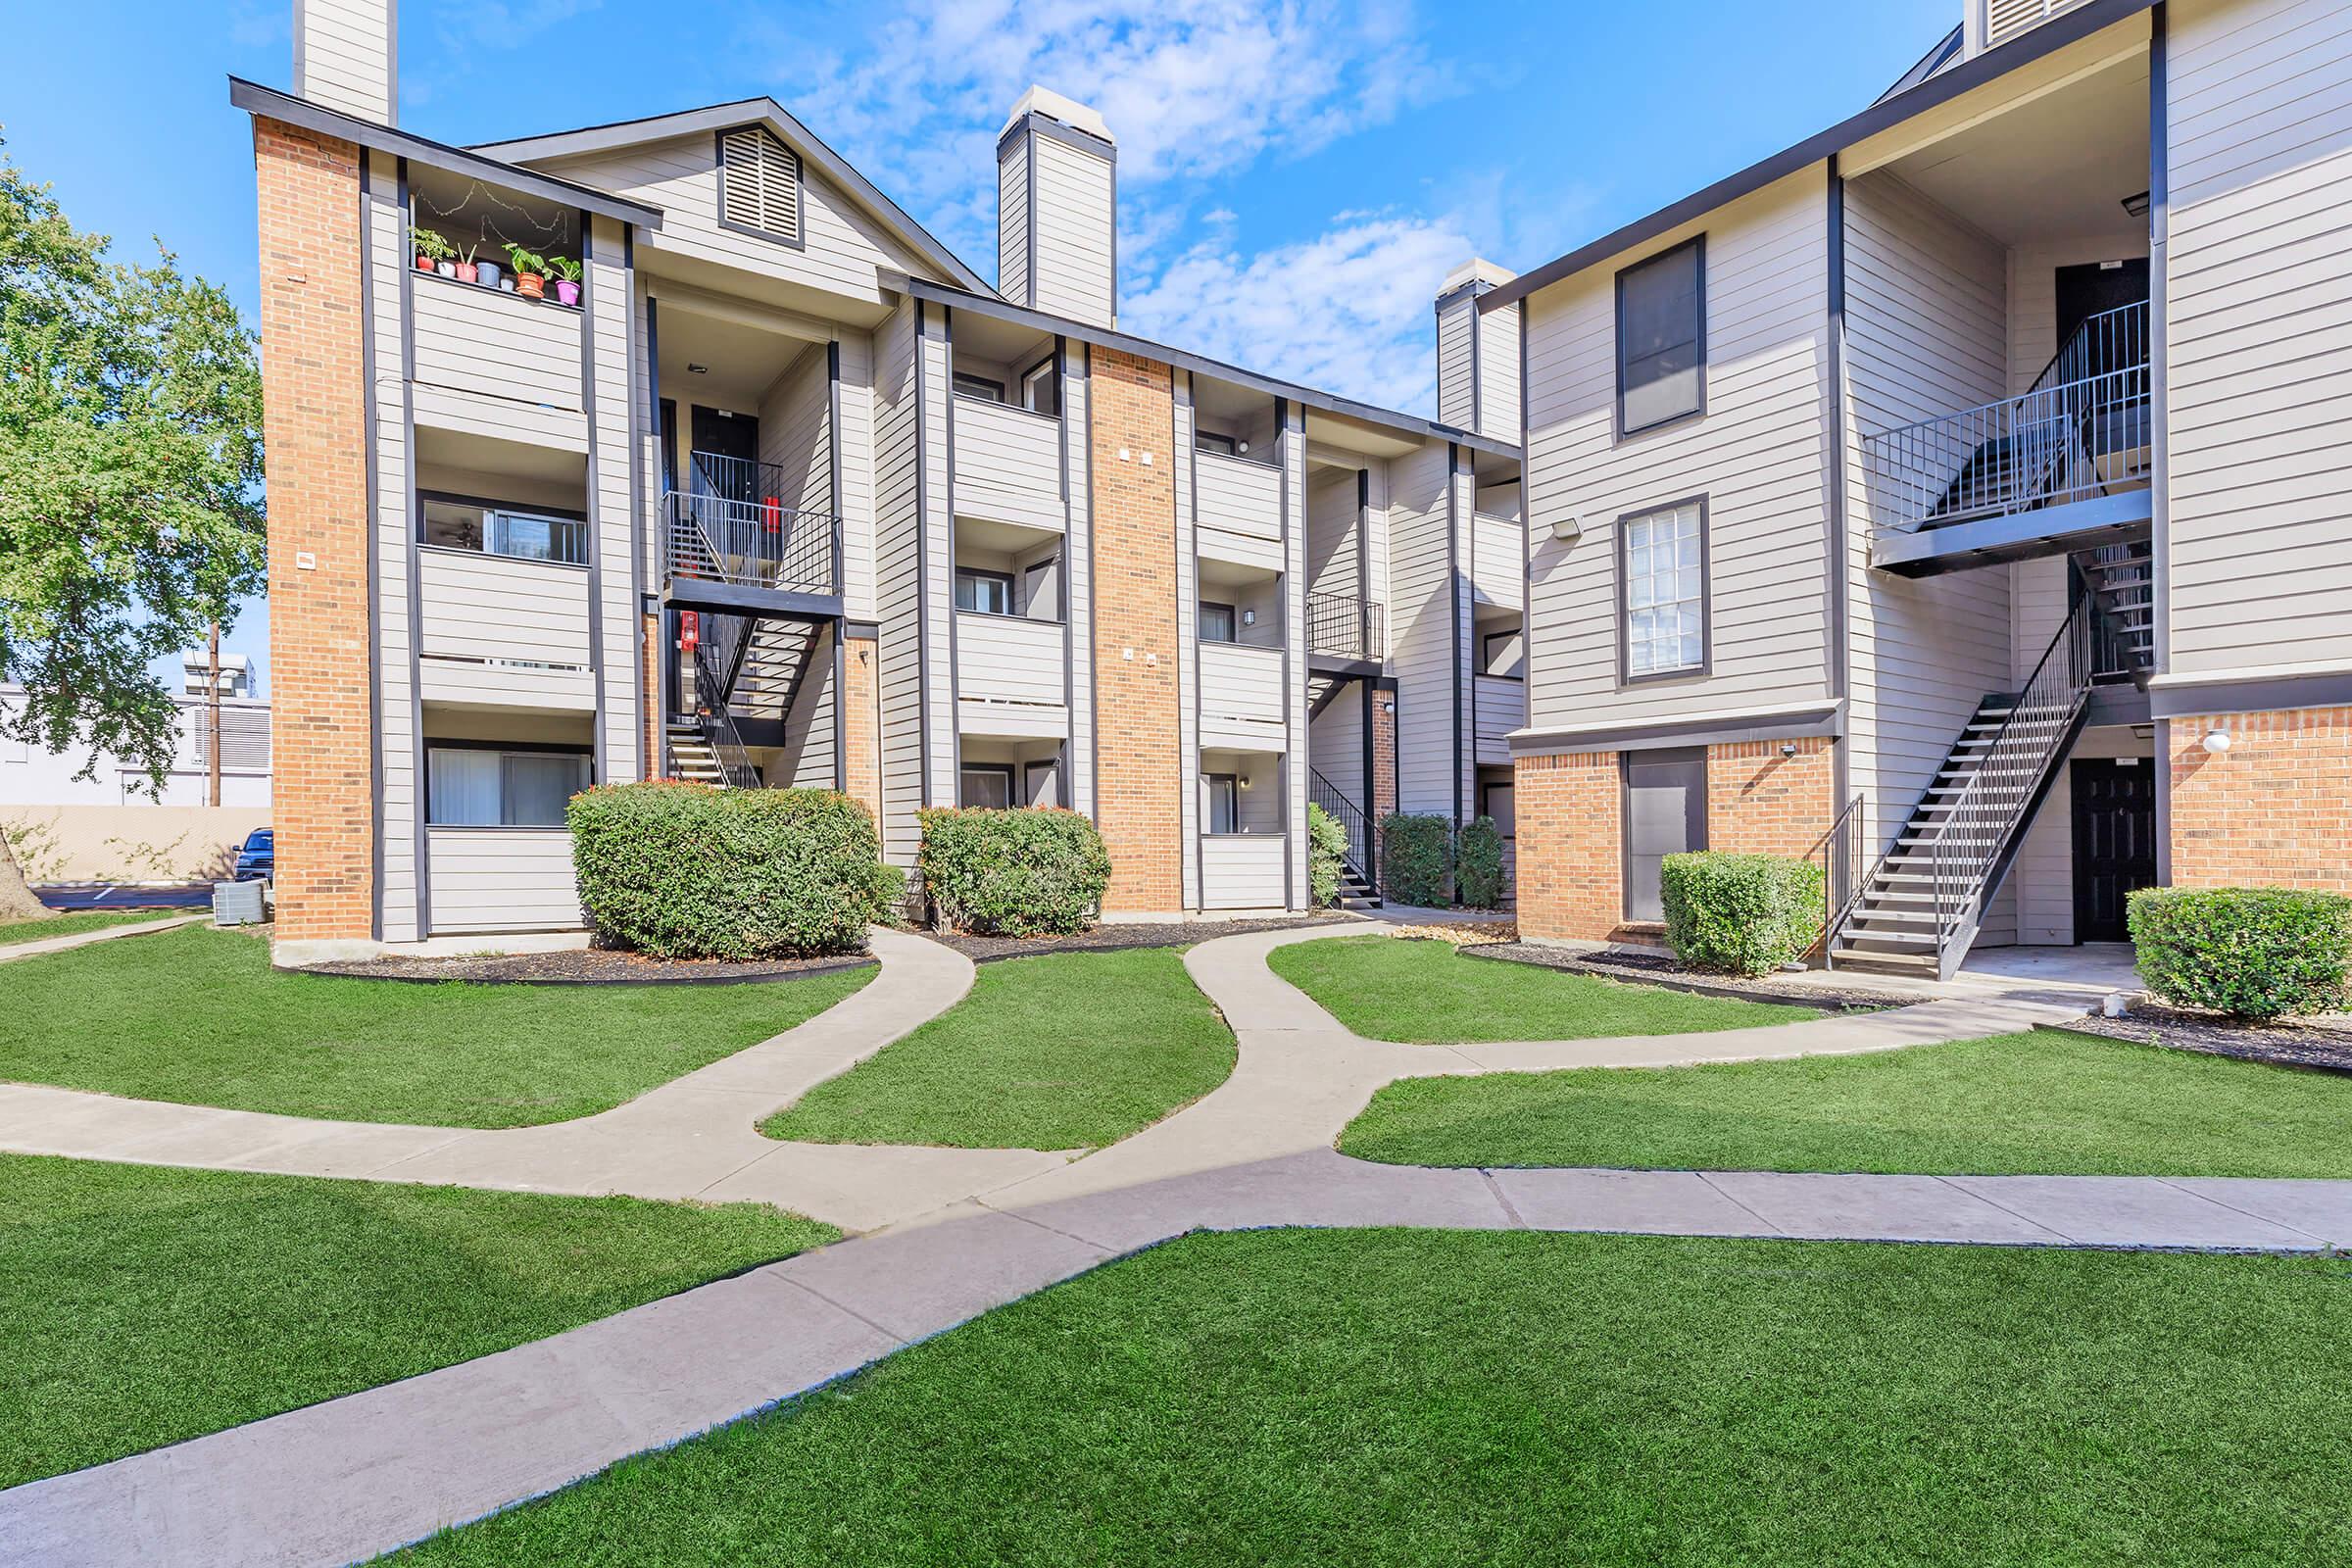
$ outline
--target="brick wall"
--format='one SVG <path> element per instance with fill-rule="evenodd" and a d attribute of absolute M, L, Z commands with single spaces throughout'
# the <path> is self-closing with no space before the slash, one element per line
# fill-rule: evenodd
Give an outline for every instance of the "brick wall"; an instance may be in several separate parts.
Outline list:
<path fill-rule="evenodd" d="M 638 703 L 642 719 L 641 758 L 643 761 L 642 777 L 652 779 L 665 776 L 667 769 L 664 741 L 662 731 L 664 705 L 661 693 L 662 624 L 660 615 L 641 615 L 641 636 Z"/>
<path fill-rule="evenodd" d="M 2178 886 L 2283 886 L 2352 893 L 2352 708 L 2337 708 L 2198 715 L 2172 719 L 2169 731 L 2171 879 Z M 2204 751 L 2201 740 L 2217 727 L 2230 735 L 2232 745 L 2219 757 Z"/>
<path fill-rule="evenodd" d="M 1833 742 L 1823 736 L 1784 741 L 1770 741 L 1716 745 L 1708 748 L 1708 847 L 1714 850 L 1802 857 L 1811 853 L 1834 818 Z M 1784 744 L 1796 746 L 1796 757 L 1784 759 L 1780 753 Z"/>
<path fill-rule="evenodd" d="M 1522 935 L 1534 938 L 1602 940 L 1618 928 L 1622 909 L 1620 772 L 1615 752 L 1517 759 L 1515 765 L 1517 917 Z"/>
<path fill-rule="evenodd" d="M 844 668 L 845 734 L 844 757 L 846 792 L 866 806 L 879 821 L 882 796 L 881 785 L 879 720 L 878 639 L 868 637 L 844 637 Z"/>
<path fill-rule="evenodd" d="M 1172 372 L 1168 367 L 1103 348 L 1092 352 L 1090 388 L 1095 679 L 1099 763 L 1096 784 L 1097 816 L 1113 870 L 1103 904 L 1107 910 L 1169 911 L 1181 907 L 1181 794 L 1191 773 L 1180 751 L 1178 678 L 1183 642 L 1176 614 Z"/>
<path fill-rule="evenodd" d="M 286 940 L 369 939 L 373 934 L 373 847 L 376 828 L 368 670 L 370 630 L 362 318 L 359 151 L 354 144 L 257 117 L 254 127 L 258 186 L 262 346 L 268 507 L 276 934 Z"/>
<path fill-rule="evenodd" d="M 1374 689 L 1371 696 L 1372 775 L 1368 808 L 1373 829 L 1372 855 L 1376 866 L 1385 862 L 1385 835 L 1380 825 L 1397 811 L 1397 713 L 1393 710 L 1397 699 L 1395 692 Z"/>

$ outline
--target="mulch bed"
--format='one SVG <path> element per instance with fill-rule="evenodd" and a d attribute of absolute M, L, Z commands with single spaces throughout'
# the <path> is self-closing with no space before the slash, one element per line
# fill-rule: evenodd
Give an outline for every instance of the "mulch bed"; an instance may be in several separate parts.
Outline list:
<path fill-rule="evenodd" d="M 2352 1029 L 2329 1023 L 2235 1023 L 2209 1013 L 2173 1007 L 2145 997 L 2132 1002 L 2126 1016 L 2110 1018 L 2094 1014 L 2045 1028 L 2286 1066 L 2352 1073 Z"/>
<path fill-rule="evenodd" d="M 1653 985 L 1685 992 L 1727 999 L 1807 1006 L 1835 1012 L 1872 1011 L 1908 1005 L 1920 1000 L 1916 997 L 1864 987 L 1791 983 L 1793 977 L 1771 975 L 1755 978 L 1697 973 L 1681 968 L 1667 956 L 1622 951 L 1585 953 L 1515 942 L 1465 945 L 1460 950 L 1465 956 L 1526 964 L 1619 981 Z"/>
<path fill-rule="evenodd" d="M 979 962 L 1060 952 L 1102 952 L 1197 945 L 1216 938 L 1250 932 L 1325 925 L 1342 928 L 1361 922 L 1347 914 L 1319 914 L 1305 916 L 1245 920 L 1209 920 L 1187 922 L 1122 922 L 1099 924 L 1087 931 L 1067 936 L 1018 937 L 982 936 L 949 931 L 929 931 L 922 933 Z"/>
<path fill-rule="evenodd" d="M 590 949 L 498 956 L 440 957 L 401 956 L 306 966 L 304 973 L 418 983 L 459 981 L 476 983 L 534 985 L 630 985 L 737 984 L 805 977 L 869 966 L 877 960 L 866 955 L 842 955 L 751 961 L 662 960 L 635 953 Z"/>

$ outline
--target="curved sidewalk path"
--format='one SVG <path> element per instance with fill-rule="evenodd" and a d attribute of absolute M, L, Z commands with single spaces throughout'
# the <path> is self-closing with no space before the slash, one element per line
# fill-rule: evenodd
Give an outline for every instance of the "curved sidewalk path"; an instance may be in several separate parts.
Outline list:
<path fill-rule="evenodd" d="M 853 1231 L 869 1230 L 1064 1162 L 1068 1155 L 1044 1152 L 785 1143 L 761 1136 L 757 1122 L 956 1004 L 973 984 L 972 962 L 942 944 L 878 928 L 868 937 L 881 972 L 859 991 L 782 1035 L 740 1051 L 599 1114 L 534 1127 L 487 1130 L 339 1121 L 128 1099 L 79 1090 L 0 1083 L 0 1151 L 145 1163 L 577 1195 L 775 1203 Z"/>
<path fill-rule="evenodd" d="M 1330 1143 L 1379 1086 L 1400 1077 L 1591 1065 L 1652 1065 L 1882 1051 L 2013 1030 L 2068 1011 L 2034 1003 L 1937 1002 L 1887 1012 L 1696 1035 L 1462 1047 L 1406 1046 L 1361 1040 L 1269 971 L 1263 959 L 1274 948 L 1330 934 L 1316 930 L 1241 934 L 1194 949 L 1187 967 L 1237 1031 L 1240 1062 L 1227 1083 L 1169 1120 L 1088 1157 L 1019 1174 L 890 1227 L 498 1354 L 0 1494 L 0 1564 L 328 1564 L 359 1560 L 566 1485 L 629 1455 L 673 1444 L 842 1377 L 894 1350 L 1117 1256 L 1191 1230 L 1307 1225 L 1622 1231 L 1691 1235 L 2303 1250 L 2352 1241 L 2352 1183 L 2129 1178 L 1800 1176 L 1738 1173 L 1433 1169 L 1367 1164 L 1335 1153 Z M 776 1200 L 807 1212 L 808 1198 L 789 1191 Z"/>

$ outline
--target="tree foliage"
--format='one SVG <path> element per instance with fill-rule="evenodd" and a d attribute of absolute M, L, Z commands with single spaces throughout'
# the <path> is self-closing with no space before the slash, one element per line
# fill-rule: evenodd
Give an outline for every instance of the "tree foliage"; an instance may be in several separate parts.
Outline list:
<path fill-rule="evenodd" d="M 160 782 L 174 754 L 173 695 L 150 664 L 200 640 L 210 623 L 230 624 L 237 601 L 264 588 L 261 388 L 254 339 L 222 288 L 183 273 L 167 250 L 152 267 L 110 262 L 108 237 L 76 231 L 52 194 L 0 156 L 0 678 L 24 685 L 24 701 L 0 715 L 0 734 L 56 752 L 113 753 L 143 766 Z"/>

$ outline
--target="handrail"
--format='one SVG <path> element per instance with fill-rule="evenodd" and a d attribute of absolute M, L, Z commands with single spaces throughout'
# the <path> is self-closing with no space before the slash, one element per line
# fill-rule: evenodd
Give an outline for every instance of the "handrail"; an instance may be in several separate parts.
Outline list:
<path fill-rule="evenodd" d="M 1379 603 L 1350 596 L 1310 592 L 1305 596 L 1309 653 L 1344 659 L 1377 661 L 1385 659 L 1385 607 Z"/>
<path fill-rule="evenodd" d="M 1847 803 L 1807 855 L 1808 859 L 1819 858 L 1825 871 L 1823 942 L 1833 938 L 1868 885 L 1856 874 L 1867 857 L 1866 796 L 1858 793 Z"/>
<path fill-rule="evenodd" d="M 842 519 L 834 514 L 785 507 L 782 497 L 792 492 L 781 466 L 695 451 L 690 458 L 686 488 L 664 492 L 665 569 L 669 575 L 825 596 L 841 594 Z"/>
<path fill-rule="evenodd" d="M 2081 323 L 2027 393 L 1919 419 L 1863 438 L 1876 533 L 1901 533 L 2084 499 L 2149 479 L 2151 464 L 2147 306 L 2144 302 L 2097 315 Z"/>
<path fill-rule="evenodd" d="M 736 616 L 707 616 L 706 621 L 718 621 L 717 637 L 697 642 L 694 655 L 696 721 L 727 787 L 758 788 L 760 779 L 728 708 L 728 699 L 742 657 L 748 619 Z"/>
<path fill-rule="evenodd" d="M 1378 875 L 1372 853 L 1374 838 L 1372 825 L 1366 813 L 1318 771 L 1309 767 L 1310 802 L 1321 807 L 1341 823 L 1348 836 L 1349 857 L 1356 874 L 1367 886 L 1377 891 Z"/>

